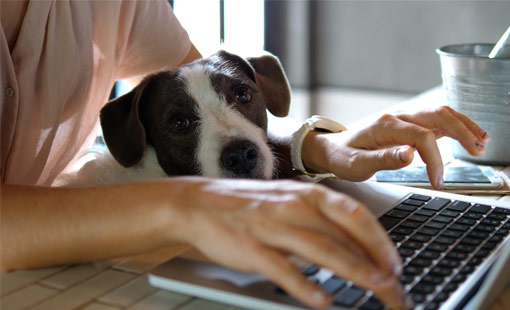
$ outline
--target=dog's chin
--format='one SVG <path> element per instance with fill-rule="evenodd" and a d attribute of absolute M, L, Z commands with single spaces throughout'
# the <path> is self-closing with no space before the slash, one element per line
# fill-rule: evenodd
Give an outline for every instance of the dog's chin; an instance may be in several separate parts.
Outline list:
<path fill-rule="evenodd" d="M 244 172 L 236 172 L 230 171 L 226 169 L 221 169 L 219 177 L 223 178 L 246 179 L 263 179 L 268 180 L 272 178 L 273 174 L 273 165 L 259 165 L 250 171 Z"/>

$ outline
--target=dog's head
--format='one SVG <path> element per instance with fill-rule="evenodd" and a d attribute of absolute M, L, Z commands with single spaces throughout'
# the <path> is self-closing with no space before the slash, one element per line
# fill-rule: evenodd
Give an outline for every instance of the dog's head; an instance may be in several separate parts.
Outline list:
<path fill-rule="evenodd" d="M 203 175 L 213 177 L 244 178 L 271 178 L 276 163 L 267 142 L 267 120 L 266 109 L 276 116 L 284 117 L 288 114 L 290 102 L 290 92 L 288 82 L 278 59 L 271 55 L 245 59 L 221 50 L 209 58 L 199 60 L 170 71 L 158 73 L 147 77 L 131 92 L 110 102 L 102 109 L 100 118 L 104 139 L 112 155 L 122 166 L 129 167 L 134 166 L 142 159 L 147 143 L 154 148 L 160 165 L 168 175 Z"/>

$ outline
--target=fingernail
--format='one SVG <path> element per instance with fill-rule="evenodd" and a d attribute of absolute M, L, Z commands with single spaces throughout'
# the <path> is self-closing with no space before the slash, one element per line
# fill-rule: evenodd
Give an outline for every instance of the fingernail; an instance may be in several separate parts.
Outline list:
<path fill-rule="evenodd" d="M 399 276 L 402 274 L 403 268 L 401 264 L 399 263 L 395 264 L 393 264 L 393 266 L 392 270 L 394 275 Z"/>
<path fill-rule="evenodd" d="M 485 138 L 487 134 L 487 132 L 485 132 L 482 128 L 481 130 L 480 128 L 479 133 L 482 138 Z"/>
<path fill-rule="evenodd" d="M 325 303 L 329 300 L 329 296 L 327 296 L 325 292 L 321 289 L 315 289 L 312 293 L 311 298 L 318 303 Z"/>
<path fill-rule="evenodd" d="M 402 304 L 403 305 L 405 309 L 412 309 L 416 306 L 415 305 L 413 301 L 408 295 L 404 295 L 403 297 Z"/>
<path fill-rule="evenodd" d="M 398 152 L 399 159 L 403 162 L 405 163 L 409 161 L 410 160 L 410 156 L 408 151 L 406 150 L 408 149 L 400 149 Z"/>
<path fill-rule="evenodd" d="M 475 145 L 477 148 L 477 149 L 481 150 L 485 150 L 485 145 L 482 143 L 478 141 L 475 141 Z"/>
<path fill-rule="evenodd" d="M 438 188 L 438 189 L 442 189 L 444 184 L 444 181 L 442 175 L 441 175 L 437 177 L 436 180 L 436 184 Z"/>

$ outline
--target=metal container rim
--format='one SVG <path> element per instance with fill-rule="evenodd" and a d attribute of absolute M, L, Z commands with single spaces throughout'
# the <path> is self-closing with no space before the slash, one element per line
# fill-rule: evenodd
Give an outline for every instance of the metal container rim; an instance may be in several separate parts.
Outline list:
<path fill-rule="evenodd" d="M 485 56 L 464 54 L 447 51 L 444 49 L 459 47 L 481 46 L 489 47 L 490 45 L 491 49 L 494 45 L 493 43 L 471 43 L 467 44 L 456 44 L 446 45 L 436 49 L 436 53 L 440 55 L 440 56 L 444 56 L 459 57 L 468 58 L 491 59 Z M 492 59 L 495 60 L 508 60 L 508 58 L 495 58 L 497 59 Z"/>

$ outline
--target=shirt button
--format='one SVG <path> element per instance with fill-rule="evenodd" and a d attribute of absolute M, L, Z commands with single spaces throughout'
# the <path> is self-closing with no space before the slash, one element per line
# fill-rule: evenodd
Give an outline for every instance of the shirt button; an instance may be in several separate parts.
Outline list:
<path fill-rule="evenodd" d="M 11 87 L 7 87 L 5 91 L 6 96 L 11 97 L 13 97 L 15 94 L 15 92 L 13 88 Z"/>

